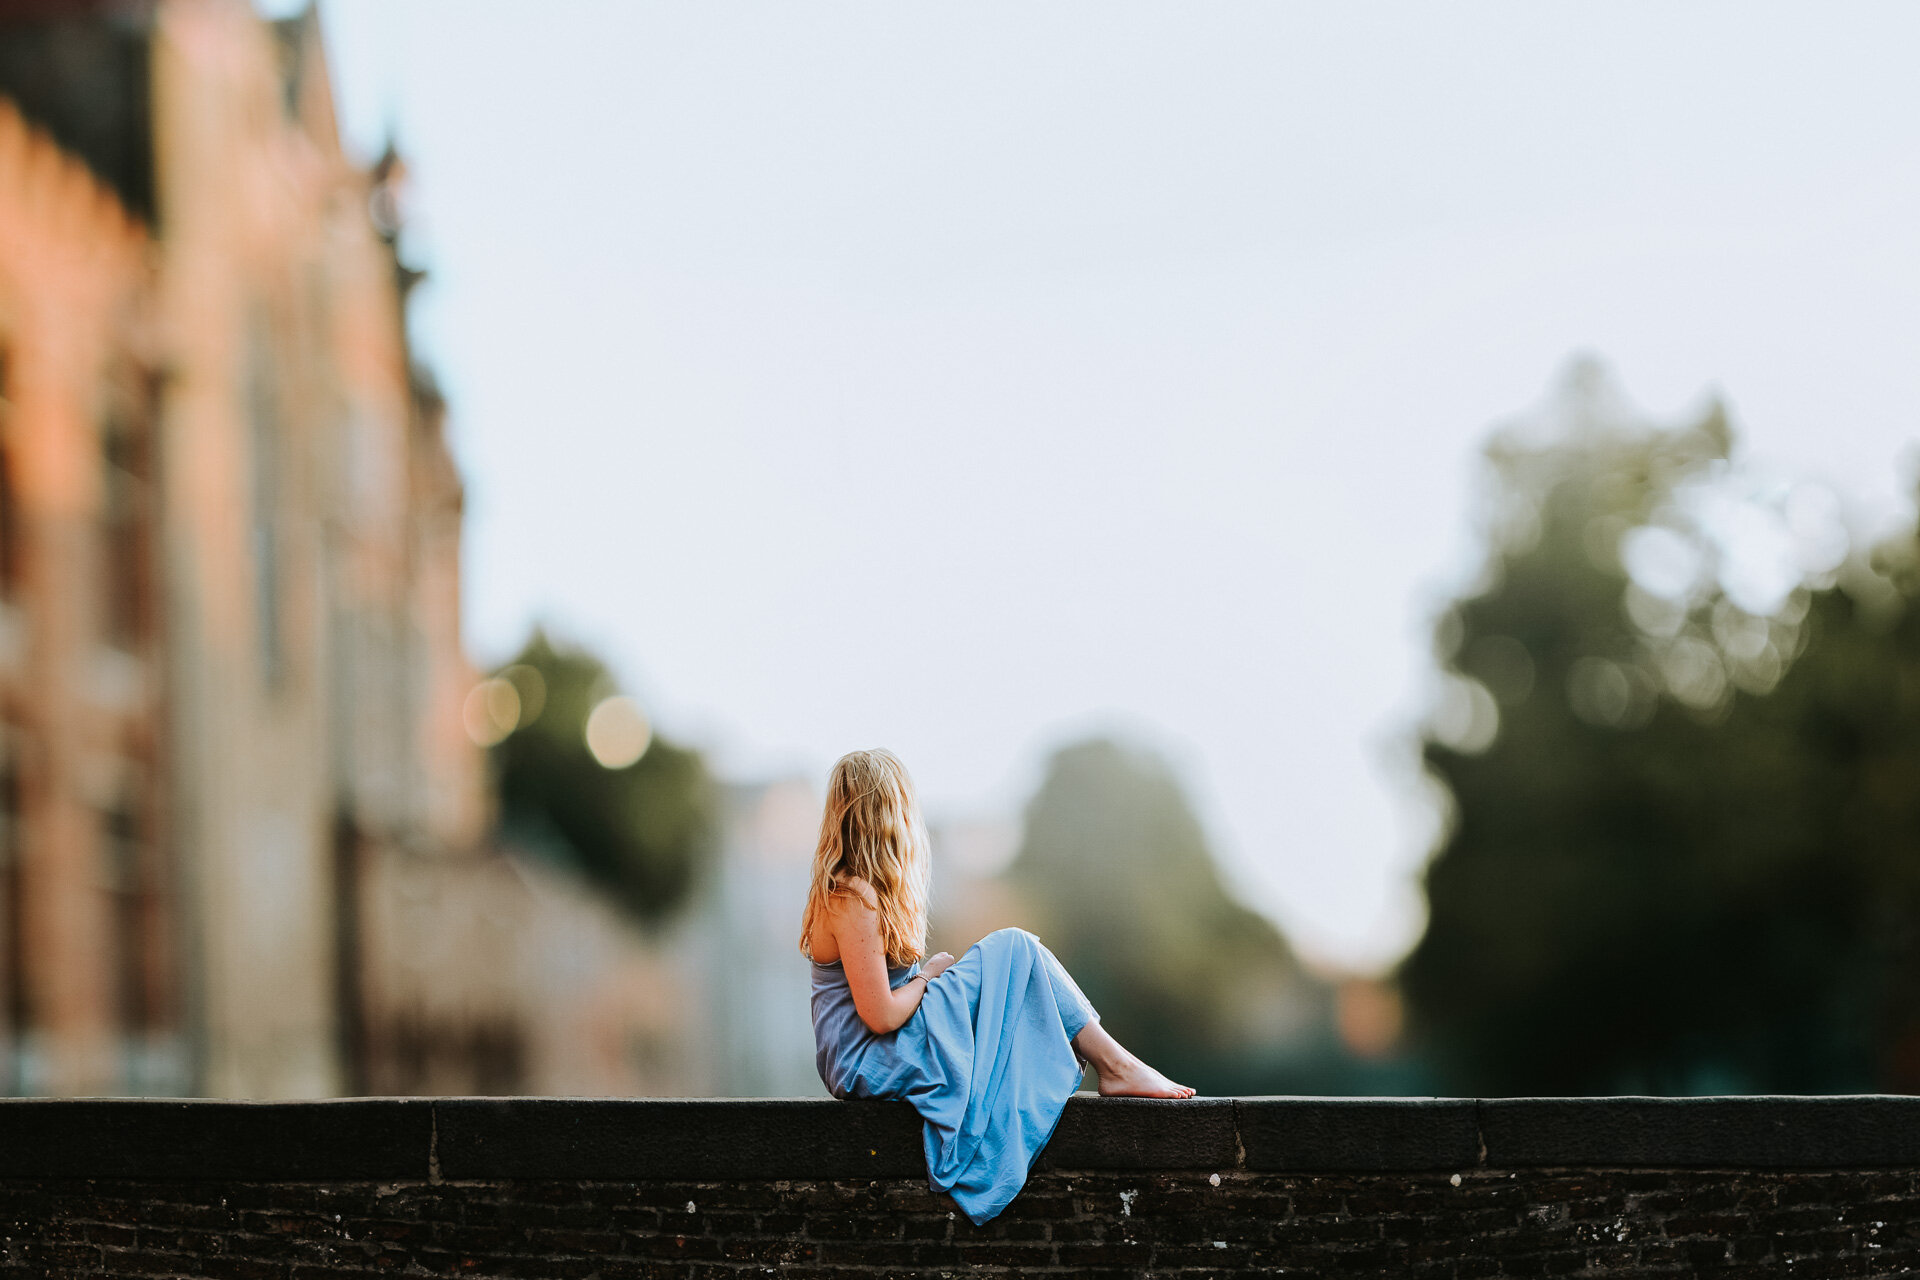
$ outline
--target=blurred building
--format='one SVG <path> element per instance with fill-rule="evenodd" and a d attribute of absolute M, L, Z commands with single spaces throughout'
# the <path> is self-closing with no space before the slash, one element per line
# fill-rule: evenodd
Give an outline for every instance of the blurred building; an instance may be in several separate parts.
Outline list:
<path fill-rule="evenodd" d="M 257 1096 L 330 1094 L 383 1074 L 382 1057 L 421 1049 L 398 1041 L 393 972 L 420 940 L 393 937 L 368 888 L 432 878 L 434 866 L 479 862 L 488 818 L 482 761 L 460 730 L 459 704 L 474 679 L 458 640 L 461 488 L 443 440 L 441 400 L 410 359 L 402 316 L 411 276 L 396 259 L 398 163 L 359 169 L 342 153 L 314 18 L 263 23 L 243 0 L 0 6 L 0 1044 L 0 1082 L 14 1092 L 196 1092 Z M 511 1019 L 456 1011 L 468 1056 L 504 1078 L 517 1063 Z"/>
<path fill-rule="evenodd" d="M 724 814 L 720 857 L 707 875 L 695 928 L 706 996 L 706 1025 L 687 1028 L 701 1048 L 700 1092 L 721 1096 L 818 1096 L 824 1092 L 814 1059 L 810 967 L 798 951 L 799 928 L 821 817 L 822 799 L 808 782 L 790 779 L 771 783 L 729 787 Z"/>
<path fill-rule="evenodd" d="M 816 1094 L 806 965 L 794 946 L 820 806 L 800 781 L 729 788 L 719 850 L 686 914 L 650 931 L 542 853 L 500 848 L 484 760 L 461 711 L 478 679 L 459 642 L 461 484 L 446 446 L 443 401 L 408 349 L 404 314 L 414 274 L 397 255 L 404 168 L 393 154 L 364 169 L 342 153 L 316 19 L 263 22 L 245 0 L 0 0 L 0 1092 L 322 1096 L 341 1093 Z"/>
<path fill-rule="evenodd" d="M 404 168 L 392 154 L 365 170 L 342 153 L 315 17 L 263 22 L 244 0 L 161 0 L 157 3 L 0 0 L 0 1092 L 321 1096 L 340 1093 L 734 1094 L 816 1092 L 804 963 L 793 948 L 818 802 L 798 784 L 734 789 L 722 848 L 693 913 L 652 933 L 540 854 L 498 848 L 484 758 L 463 727 L 462 706 L 478 681 L 458 635 L 462 487 L 445 443 L 443 401 L 408 349 L 404 311 L 415 274 L 397 256 Z"/>

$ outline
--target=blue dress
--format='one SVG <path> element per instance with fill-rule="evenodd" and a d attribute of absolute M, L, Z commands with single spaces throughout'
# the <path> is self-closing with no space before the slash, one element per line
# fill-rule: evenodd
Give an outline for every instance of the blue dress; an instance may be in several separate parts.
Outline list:
<path fill-rule="evenodd" d="M 1097 1014 L 1057 960 L 1031 932 L 1005 928 L 987 936 L 931 983 L 910 1020 L 892 1033 L 875 1035 L 859 1019 L 841 962 L 813 964 L 812 1008 L 819 1074 L 830 1092 L 838 1098 L 905 1099 L 923 1116 L 926 1161 L 931 1187 L 949 1194 L 975 1224 L 999 1214 L 1023 1186 L 1032 1163 L 1047 1143 L 1084 1070 L 1070 1042 Z M 920 970 L 918 964 L 889 970 L 889 986 L 897 987 Z"/>

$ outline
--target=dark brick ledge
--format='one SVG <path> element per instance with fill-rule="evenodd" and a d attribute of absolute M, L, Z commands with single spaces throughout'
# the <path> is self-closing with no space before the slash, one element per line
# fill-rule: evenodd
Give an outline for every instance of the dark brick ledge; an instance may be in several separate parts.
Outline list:
<path fill-rule="evenodd" d="M 266 1103 L 154 1100 L 0 1100 L 0 1178 L 239 1179 L 294 1182 L 328 1180 L 768 1180 L 918 1177 L 924 1173 L 918 1119 L 905 1103 L 848 1103 L 822 1099 L 726 1100 L 590 1100 L 534 1098 L 445 1098 Z M 1842 1169 L 1920 1166 L 1920 1098 L 1892 1096 L 1549 1099 L 1381 1099 L 1247 1098 L 1159 1102 L 1079 1096 L 1071 1102 L 1042 1166 L 1062 1170 L 1225 1170 L 1346 1173 L 1552 1167 Z"/>

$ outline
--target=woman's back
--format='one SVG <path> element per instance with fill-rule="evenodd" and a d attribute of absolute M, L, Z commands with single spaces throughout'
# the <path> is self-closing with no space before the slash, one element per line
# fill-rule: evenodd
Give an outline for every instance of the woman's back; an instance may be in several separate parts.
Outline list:
<path fill-rule="evenodd" d="M 811 1006 L 816 1042 L 816 1064 L 823 1083 L 835 1097 L 846 1097 L 867 1047 L 876 1037 L 860 1019 L 842 962 L 837 957 L 829 961 L 813 960 Z M 888 968 L 889 988 L 897 987 L 919 972 L 919 964 Z"/>

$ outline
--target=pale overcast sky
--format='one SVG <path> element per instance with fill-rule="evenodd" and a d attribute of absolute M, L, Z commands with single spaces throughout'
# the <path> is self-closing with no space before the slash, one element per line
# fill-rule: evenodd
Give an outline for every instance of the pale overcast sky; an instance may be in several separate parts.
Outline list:
<path fill-rule="evenodd" d="M 1757 458 L 1888 508 L 1905 492 L 1920 409 L 1920 8 L 1911 5 L 1271 3 L 829 4 L 322 0 L 345 128 L 365 155 L 393 124 L 414 168 L 410 253 L 434 273 L 416 308 L 417 332 L 448 388 L 470 496 L 466 588 L 470 645 L 482 662 L 503 659 L 538 617 L 604 651 L 669 732 L 703 743 L 734 777 L 823 770 L 843 749 L 885 743 L 904 754 L 936 816 L 1017 812 L 1052 744 L 1109 725 L 1165 751 L 1188 781 L 1233 882 L 1317 959 L 1361 967 L 1391 963 L 1420 927 L 1414 877 L 1432 836 L 1408 743 L 1432 685 L 1426 637 L 1437 601 L 1472 565 L 1470 489 L 1488 426 L 1534 404 L 1574 352 L 1597 352 L 1652 414 L 1683 415 L 1718 388 Z"/>

